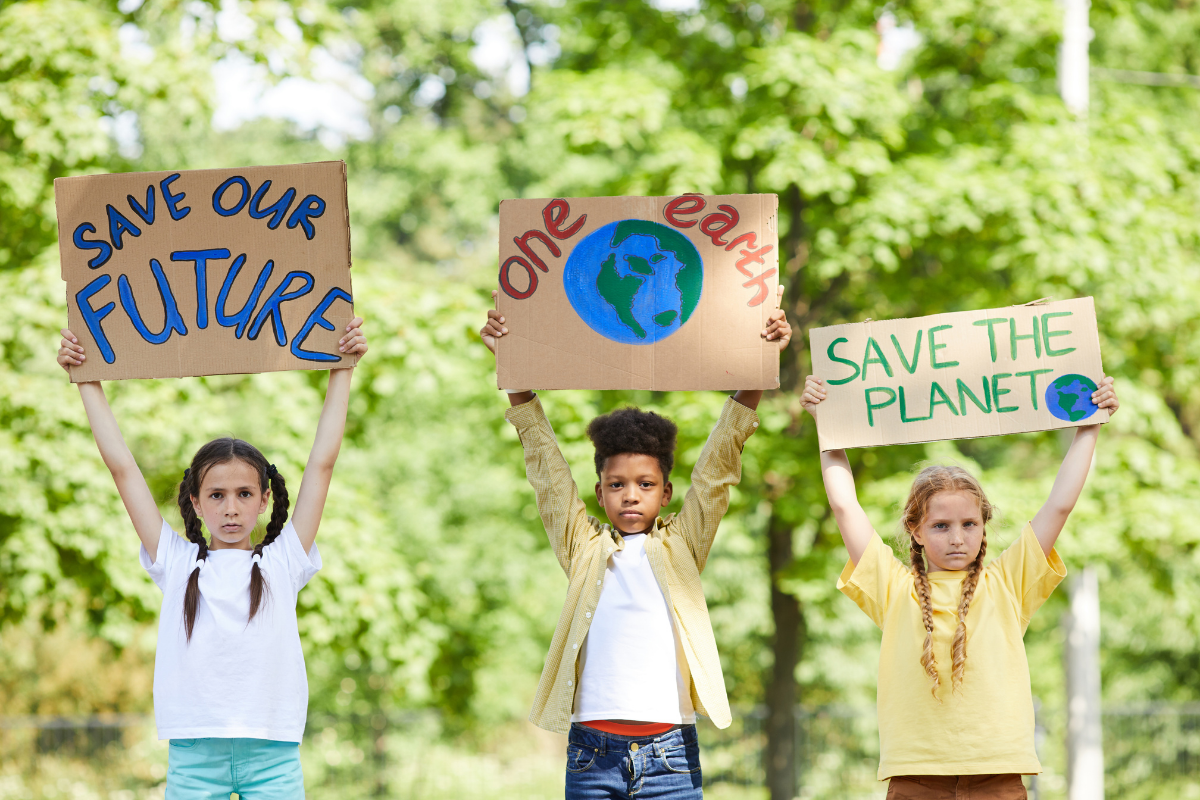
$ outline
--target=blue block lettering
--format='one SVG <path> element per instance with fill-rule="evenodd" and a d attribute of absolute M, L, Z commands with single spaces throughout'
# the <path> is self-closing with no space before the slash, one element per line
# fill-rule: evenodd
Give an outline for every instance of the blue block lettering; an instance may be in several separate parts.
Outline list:
<path fill-rule="evenodd" d="M 284 302 L 296 299 L 310 293 L 314 284 L 313 276 L 309 273 L 301 271 L 293 271 L 288 273 L 268 298 L 257 315 L 248 333 L 248 339 L 257 340 L 262 327 L 269 318 L 272 322 L 272 326 L 276 342 L 281 348 L 287 344 L 287 337 L 279 306 Z M 293 280 L 298 278 L 304 282 L 304 286 L 292 292 L 286 291 Z"/>
<path fill-rule="evenodd" d="M 136 199 L 131 195 L 127 195 L 127 200 L 132 210 L 148 225 L 153 225 L 155 217 L 155 198 L 154 185 L 149 185 L 147 189 L 145 206 L 140 205 Z"/>
<path fill-rule="evenodd" d="M 181 176 L 178 172 L 162 180 L 159 185 L 164 198 L 164 201 L 172 219 L 176 221 L 182 220 L 192 210 L 187 206 L 179 207 L 177 204 L 185 198 L 185 193 L 173 194 L 168 187 L 173 182 Z"/>
<path fill-rule="evenodd" d="M 317 195 L 307 195 L 292 213 L 287 222 L 287 228 L 292 229 L 299 225 L 301 225 L 308 240 L 313 240 L 315 233 L 315 229 L 310 219 L 322 216 L 326 208 L 326 202 Z"/>
<path fill-rule="evenodd" d="M 216 302 L 215 313 L 217 323 L 224 327 L 236 326 L 235 337 L 240 339 L 253 314 L 257 302 L 273 270 L 274 262 L 269 259 L 261 272 L 245 304 L 234 316 L 226 314 L 228 296 L 239 273 L 246 260 L 245 254 L 241 254 L 235 260 L 223 283 Z"/>
<path fill-rule="evenodd" d="M 232 216 L 240 212 L 250 198 L 250 188 L 248 182 L 244 177 L 234 176 L 225 181 L 215 190 L 212 200 L 214 210 L 220 215 L 225 217 Z M 241 195 L 236 205 L 231 208 L 222 207 L 221 200 L 226 190 L 235 184 L 241 188 Z"/>
<path fill-rule="evenodd" d="M 104 274 L 92 281 L 77 293 L 75 297 L 77 307 L 93 339 L 96 343 L 105 362 L 111 365 L 115 360 L 115 354 L 104 332 L 101 324 L 103 319 L 115 309 L 115 303 L 110 302 L 97 309 L 92 307 L 90 300 L 95 294 L 106 287 L 111 281 L 111 276 Z"/>
<path fill-rule="evenodd" d="M 127 276 L 123 274 L 118 278 L 118 287 L 122 306 L 139 334 L 144 340 L 152 344 L 162 344 L 170 338 L 172 331 L 177 331 L 182 335 L 187 335 L 187 329 L 180 314 L 169 284 L 162 267 L 157 259 L 151 259 L 150 263 L 164 309 L 164 323 L 162 331 L 156 334 L 150 332 L 143 320 L 130 286 Z"/>
<path fill-rule="evenodd" d="M 206 329 L 208 324 L 207 277 L 207 259 L 228 259 L 231 254 L 227 248 L 172 252 L 170 257 L 173 262 L 194 262 L 197 292 L 197 328 Z"/>
<path fill-rule="evenodd" d="M 107 203 L 106 208 L 109 223 L 110 241 L 117 250 L 121 250 L 123 246 L 122 237 L 127 232 L 134 237 L 140 236 L 141 230 L 111 205 Z"/>
<path fill-rule="evenodd" d="M 290 349 L 293 355 L 304 360 L 323 362 L 340 361 L 340 356 L 332 354 L 303 350 L 302 346 L 316 324 L 329 331 L 335 330 L 334 324 L 325 319 L 323 315 L 336 300 L 341 299 L 352 304 L 352 296 L 340 288 L 334 287 L 326 295 L 312 312 L 292 342 Z"/>
<path fill-rule="evenodd" d="M 104 265 L 111 258 L 113 251 L 109 243 L 103 240 L 90 240 L 82 238 L 85 233 L 95 233 L 96 229 L 94 225 L 84 222 L 75 229 L 73 236 L 73 243 L 79 250 L 99 250 L 98 254 L 87 262 L 90 269 L 95 269 Z"/>
<path fill-rule="evenodd" d="M 253 219 L 261 219 L 268 216 L 272 217 L 268 224 L 268 228 L 273 230 L 279 226 L 286 215 L 287 211 L 295 197 L 296 192 L 294 188 L 287 189 L 280 199 L 264 209 L 260 206 L 271 185 L 271 180 L 266 180 L 258 189 L 252 198 L 248 212 Z"/>

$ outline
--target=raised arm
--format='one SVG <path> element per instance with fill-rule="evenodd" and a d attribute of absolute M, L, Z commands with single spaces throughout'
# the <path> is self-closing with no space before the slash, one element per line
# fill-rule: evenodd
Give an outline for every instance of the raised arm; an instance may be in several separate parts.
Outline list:
<path fill-rule="evenodd" d="M 874 534 L 874 529 L 858 500 L 853 476 L 845 450 L 821 451 L 822 477 L 832 512 L 851 560 L 856 566 Z M 826 394 L 823 380 L 809 375 L 801 401 L 802 405 L 815 419 L 818 405 L 825 399 Z"/>
<path fill-rule="evenodd" d="M 760 332 L 760 337 L 768 341 L 777 342 L 781 353 L 788 346 L 792 333 L 791 328 L 782 309 L 777 308 L 769 315 L 767 327 Z M 763 395 L 763 390 L 738 390 L 734 396 L 736 401 L 752 410 L 756 410 Z M 783 284 L 778 284 L 777 289 L 777 297 L 781 299 L 785 288 Z"/>
<path fill-rule="evenodd" d="M 1045 554 L 1049 556 L 1060 534 L 1084 487 L 1094 454 L 1101 424 L 1076 427 L 1076 433 L 1060 467 L 1048 499 L 1034 517 L 1031 524 Z M 1102 408 L 1108 409 L 1110 416 L 1118 410 L 1119 405 L 1111 377 L 1103 377 L 1091 401 Z"/>
<path fill-rule="evenodd" d="M 77 385 L 99 451 L 113 478 L 120 496 L 136 532 L 152 561 L 156 560 L 158 546 L 163 520 L 157 504 L 131 452 L 126 444 L 99 382 L 84 382 Z M 69 374 L 71 367 L 82 365 L 86 355 L 76 336 L 64 328 L 57 361 Z"/>
<path fill-rule="evenodd" d="M 331 369 L 325 400 L 310 453 L 292 514 L 293 525 L 306 552 L 310 551 L 315 540 L 326 501 L 333 472 L 343 439 L 351 384 L 354 368 Z M 347 332 L 339 342 L 339 351 L 346 354 L 356 354 L 361 356 L 367 352 L 368 346 L 361 328 L 363 320 L 357 317 L 347 327 Z"/>

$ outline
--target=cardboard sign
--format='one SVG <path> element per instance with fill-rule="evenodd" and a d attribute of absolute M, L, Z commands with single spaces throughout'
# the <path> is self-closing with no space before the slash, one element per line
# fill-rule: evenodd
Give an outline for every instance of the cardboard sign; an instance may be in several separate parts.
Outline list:
<path fill-rule="evenodd" d="M 776 195 L 681 196 L 673 197 L 621 197 L 521 200 L 505 200 L 500 205 L 499 306 L 509 333 L 497 342 L 497 381 L 501 389 L 636 389 L 673 390 L 777 388 L 779 372 L 779 344 L 761 339 L 768 315 L 777 307 L 778 249 Z"/>
<path fill-rule="evenodd" d="M 814 375 L 827 381 L 827 397 L 816 409 L 820 450 L 969 438 L 1070 427 L 1107 422 L 1109 412 L 1094 405 L 1089 398 L 1103 376 L 1093 300 L 1089 297 L 1058 302 L 888 321 L 874 321 L 812 329 L 809 333 Z"/>
<path fill-rule="evenodd" d="M 71 369 L 72 382 L 351 367 L 358 358 L 338 355 L 337 342 L 353 315 L 345 167 L 343 161 L 296 165 L 173 172 L 132 173 L 63 178 L 54 181 L 63 280 L 67 283 L 68 327 L 77 335 L 88 356 L 83 365 Z"/>

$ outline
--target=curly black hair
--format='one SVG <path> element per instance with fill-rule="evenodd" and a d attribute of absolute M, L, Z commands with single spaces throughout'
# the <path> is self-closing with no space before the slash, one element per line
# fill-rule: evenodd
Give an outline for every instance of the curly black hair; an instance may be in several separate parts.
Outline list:
<path fill-rule="evenodd" d="M 586 430 L 595 447 L 595 464 L 597 475 L 601 475 L 605 462 L 612 456 L 629 453 L 652 456 L 658 460 L 665 482 L 669 477 L 674 461 L 677 427 L 672 421 L 655 413 L 627 407 L 593 419 Z"/>

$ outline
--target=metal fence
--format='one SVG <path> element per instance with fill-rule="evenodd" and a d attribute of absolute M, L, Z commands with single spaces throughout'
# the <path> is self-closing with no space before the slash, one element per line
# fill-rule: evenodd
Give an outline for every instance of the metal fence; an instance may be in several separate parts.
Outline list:
<path fill-rule="evenodd" d="M 315 796 L 329 799 L 383 797 L 434 800 L 468 797 L 560 798 L 562 790 L 562 754 L 543 740 L 539 748 L 518 737 L 507 743 L 474 744 L 448 735 L 435 714 L 378 714 L 310 719 L 302 753 L 307 781 Z M 69 797 L 76 800 L 138 800 L 161 797 L 167 749 L 155 740 L 152 720 L 139 714 L 87 717 L 0 717 L 0 800 Z M 1107 796 L 1123 798 L 1200 797 L 1200 704 L 1151 704 L 1106 708 L 1103 716 Z M 797 798 L 882 798 L 885 787 L 874 779 L 879 755 L 874 709 L 823 707 L 797 709 Z M 764 798 L 765 710 L 738 709 L 731 727 L 722 731 L 704 722 L 700 729 L 705 784 L 715 798 Z M 1030 782 L 1031 798 L 1042 800 L 1065 798 L 1065 713 L 1038 708 L 1038 742 L 1045 773 Z"/>

